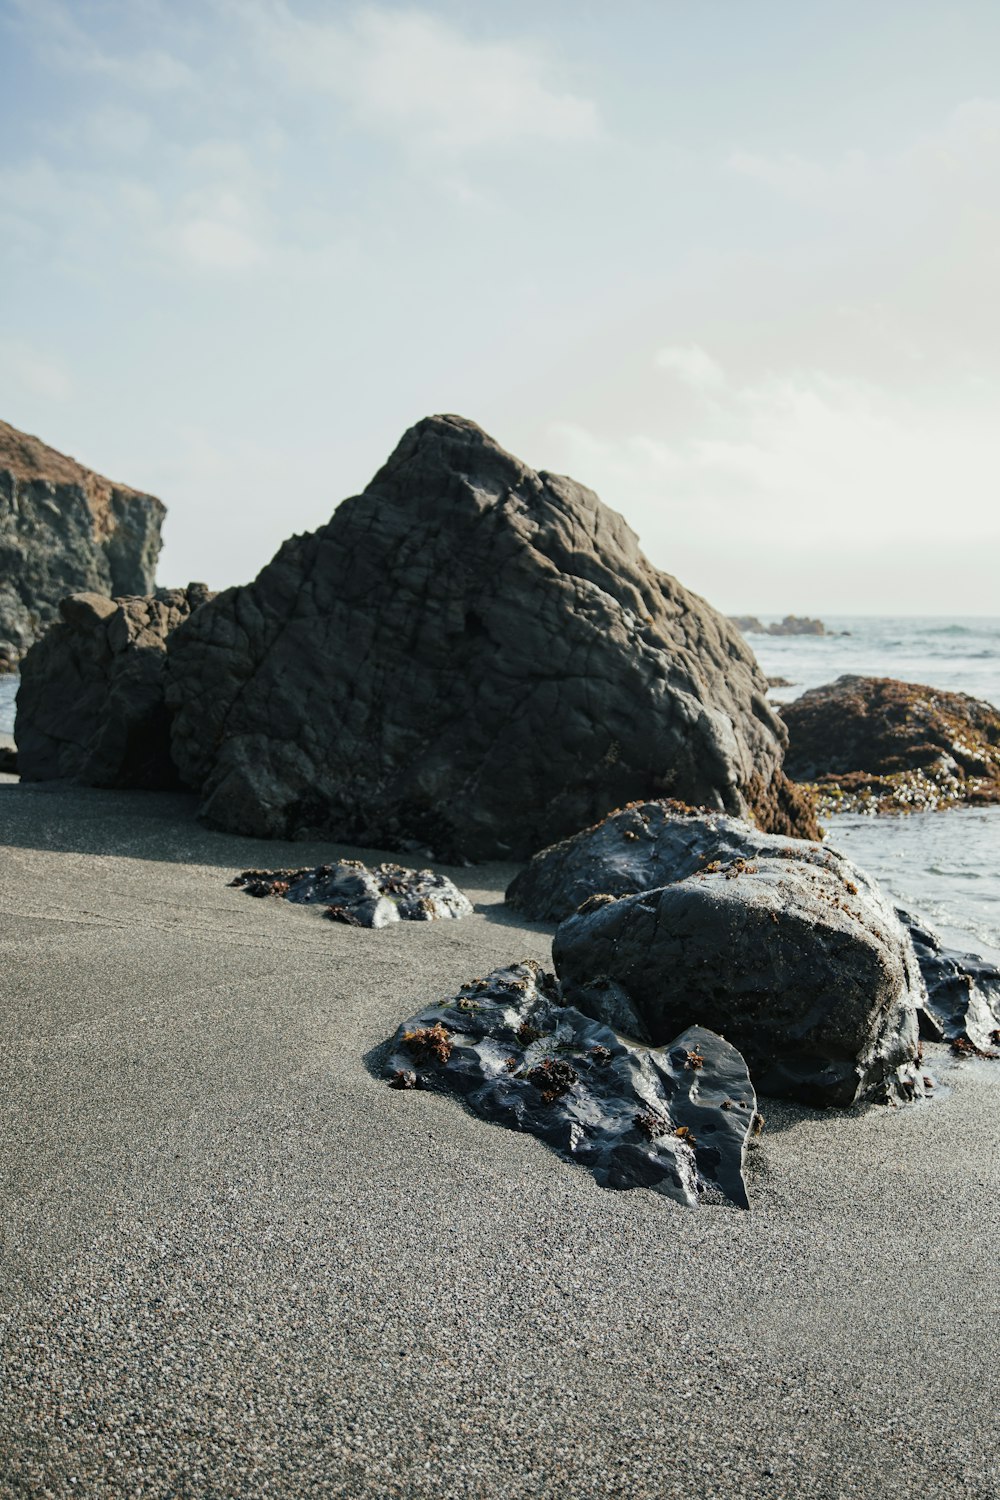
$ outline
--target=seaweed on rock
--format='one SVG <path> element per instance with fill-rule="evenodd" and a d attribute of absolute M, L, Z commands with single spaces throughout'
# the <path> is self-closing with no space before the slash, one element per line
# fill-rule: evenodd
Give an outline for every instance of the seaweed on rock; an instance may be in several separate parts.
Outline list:
<path fill-rule="evenodd" d="M 701 1027 L 690 1027 L 664 1048 L 630 1046 L 608 1028 L 563 1003 L 558 983 L 533 960 L 500 969 L 463 987 L 453 999 L 423 1009 L 398 1029 L 384 1064 L 385 1077 L 394 1089 L 431 1088 L 460 1096 L 478 1116 L 536 1135 L 563 1155 L 589 1166 L 600 1184 L 613 1188 L 648 1187 L 690 1206 L 714 1201 L 750 1207 L 742 1168 L 757 1116 L 755 1092 L 741 1054 L 722 1038 Z"/>
<path fill-rule="evenodd" d="M 326 908 L 325 915 L 334 921 L 353 926 L 382 927 L 402 920 L 425 921 L 468 916 L 474 910 L 470 902 L 449 879 L 429 869 L 417 871 L 389 862 L 369 868 L 359 861 L 347 859 L 313 868 L 274 870 L 244 870 L 230 884 L 255 897 L 274 895 L 296 904 L 320 904 Z"/>

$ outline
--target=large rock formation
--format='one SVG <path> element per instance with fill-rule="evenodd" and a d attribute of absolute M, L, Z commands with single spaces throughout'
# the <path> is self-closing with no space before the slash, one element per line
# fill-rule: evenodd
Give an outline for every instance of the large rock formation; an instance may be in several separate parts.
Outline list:
<path fill-rule="evenodd" d="M 168 671 L 175 761 L 186 783 L 203 790 L 203 816 L 226 829 L 271 837 L 325 836 L 394 848 L 427 846 L 444 858 L 519 857 L 587 823 L 627 799 L 662 792 L 736 813 L 757 813 L 764 826 L 814 834 L 812 812 L 782 775 L 784 728 L 766 700 L 767 685 L 750 651 L 722 615 L 646 562 L 628 525 L 590 492 L 567 478 L 532 471 L 466 419 L 437 416 L 416 424 L 363 494 L 345 501 L 320 531 L 290 539 L 251 585 L 224 593 L 179 630 L 171 643 Z"/>
<path fill-rule="evenodd" d="M 964 694 L 891 679 L 846 675 L 806 693 L 781 709 L 791 737 L 786 763 L 790 774 L 813 784 L 824 813 L 851 810 L 889 812 L 1000 802 L 1000 711 L 992 705 Z"/>
<path fill-rule="evenodd" d="M 7 424 L 0 421 L 0 660 L 13 666 L 56 617 L 60 599 L 75 592 L 89 592 L 104 595 L 147 594 L 153 588 L 165 508 L 159 500 L 106 479 Z"/>
<path fill-rule="evenodd" d="M 29 651 L 23 661 L 15 727 L 19 772 L 24 780 L 68 779 L 95 786 L 158 789 L 180 785 L 169 751 L 169 720 L 163 690 L 166 644 L 173 630 L 211 596 L 203 584 L 190 584 L 186 590 L 159 590 L 151 596 L 111 599 L 92 593 L 74 594 L 60 601 L 60 618 Z"/>
<path fill-rule="evenodd" d="M 649 808 L 626 809 L 608 823 L 537 857 L 513 896 L 533 914 L 558 912 L 589 883 L 593 893 L 556 931 L 552 954 L 567 999 L 581 1010 L 641 1041 L 660 1045 L 686 1026 L 698 1024 L 721 1033 L 744 1053 L 757 1089 L 812 1104 L 848 1105 L 872 1097 L 910 1097 L 924 1086 L 919 1068 L 918 1013 L 927 998 L 910 938 L 877 885 L 841 855 L 815 843 L 764 836 L 725 819 L 684 821 Z M 651 868 L 654 879 L 672 881 L 646 890 L 643 883 Z M 631 878 L 638 894 L 614 896 Z M 646 813 L 650 828 L 640 831 Z"/>
<path fill-rule="evenodd" d="M 704 1202 L 749 1207 L 743 1168 L 749 1137 L 762 1123 L 744 1060 L 733 1046 L 704 1028 L 692 1027 L 661 1049 L 636 1048 L 560 1000 L 559 986 L 532 961 L 503 968 L 467 985 L 450 1001 L 424 1009 L 398 1028 L 383 1069 L 395 1088 L 428 1087 L 458 1095 L 480 1116 L 540 1137 L 560 1153 L 591 1168 L 600 1184 L 613 1188 L 648 1187 L 692 1207 Z"/>

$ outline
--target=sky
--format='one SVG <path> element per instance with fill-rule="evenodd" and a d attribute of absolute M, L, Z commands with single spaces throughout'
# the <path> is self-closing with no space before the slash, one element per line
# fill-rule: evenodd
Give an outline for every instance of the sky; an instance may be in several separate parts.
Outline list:
<path fill-rule="evenodd" d="M 546 0 L 406 5 L 270 0 L 0 0 L 0 416 L 112 478 L 159 495 L 169 507 L 158 581 L 223 586 L 252 578 L 287 535 L 323 524 L 341 499 L 362 489 L 409 425 L 433 411 L 467 415 L 531 465 L 573 475 L 627 517 L 651 560 L 727 612 L 1000 614 L 1000 6 L 989 0 Z"/>

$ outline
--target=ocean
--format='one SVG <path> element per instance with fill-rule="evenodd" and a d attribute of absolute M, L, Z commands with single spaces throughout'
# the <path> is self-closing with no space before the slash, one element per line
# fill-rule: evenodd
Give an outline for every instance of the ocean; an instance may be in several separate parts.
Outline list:
<path fill-rule="evenodd" d="M 897 902 L 933 923 L 949 945 L 980 953 L 1000 964 L 1000 806 L 883 817 L 848 814 L 827 819 L 827 840 L 880 880 Z M 775 701 L 788 701 L 804 691 L 846 673 L 887 676 L 970 694 L 1000 707 L 1000 617 L 937 618 L 933 617 L 826 617 L 828 635 L 812 637 L 754 635 L 747 637 L 767 676 L 787 678 L 792 686 L 772 690 Z M 0 735 L 12 733 L 17 678 L 0 676 Z M 761 616 L 765 624 L 778 617 Z"/>

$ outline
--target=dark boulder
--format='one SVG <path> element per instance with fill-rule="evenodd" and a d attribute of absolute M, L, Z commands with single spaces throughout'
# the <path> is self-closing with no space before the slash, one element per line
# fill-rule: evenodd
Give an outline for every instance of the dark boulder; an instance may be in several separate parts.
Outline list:
<path fill-rule="evenodd" d="M 568 1002 L 638 1040 L 660 1045 L 687 1025 L 700 1024 L 720 1033 L 743 1052 L 758 1090 L 813 1105 L 846 1106 L 869 1099 L 910 1097 L 924 1086 L 918 1062 L 918 1014 L 925 992 L 907 935 L 879 889 L 844 858 L 820 847 L 787 840 L 787 847 L 751 857 L 718 858 L 669 885 L 620 898 L 595 895 L 556 929 L 552 954 Z"/>
<path fill-rule="evenodd" d="M 501 969 L 464 987 L 452 1001 L 424 1009 L 398 1029 L 382 1071 L 396 1089 L 429 1087 L 460 1096 L 477 1115 L 539 1137 L 561 1154 L 591 1168 L 599 1183 L 612 1188 L 648 1187 L 692 1207 L 705 1201 L 749 1207 L 743 1169 L 748 1140 L 760 1126 L 754 1090 L 739 1052 L 721 1038 L 700 1027 L 689 1028 L 662 1049 L 634 1048 L 622 1042 L 614 1032 L 561 1002 L 558 985 L 531 961 Z"/>
<path fill-rule="evenodd" d="M 464 418 L 438 416 L 416 424 L 363 493 L 342 503 L 326 527 L 288 541 L 252 584 L 223 593 L 174 635 L 168 663 L 174 758 L 186 783 L 203 792 L 202 813 L 213 824 L 239 832 L 274 837 L 329 837 L 388 848 L 429 847 L 442 859 L 522 857 L 633 797 L 665 793 L 735 813 L 758 812 L 765 825 L 814 835 L 813 811 L 783 776 L 784 731 L 752 654 L 723 616 L 646 561 L 625 521 L 569 478 L 532 471 Z"/>
<path fill-rule="evenodd" d="M 848 675 L 806 693 L 781 709 L 791 737 L 785 767 L 799 780 L 813 784 L 822 812 L 857 811 L 893 812 L 1000 801 L 1000 711 L 992 705 L 969 696 L 887 678 L 867 678 Z"/>
<path fill-rule="evenodd" d="M 674 883 L 715 863 L 770 856 L 803 859 L 822 868 L 833 868 L 881 902 L 881 894 L 871 878 L 823 845 L 766 833 L 743 820 L 695 809 L 665 798 L 631 804 L 612 813 L 592 827 L 537 853 L 506 889 L 506 902 L 532 920 L 559 922 L 573 913 L 587 899 L 596 895 L 624 896 Z"/>
<path fill-rule="evenodd" d="M 276 896 L 297 904 L 322 905 L 328 918 L 352 926 L 379 928 L 401 921 L 425 921 L 464 917 L 472 913 L 473 905 L 449 879 L 428 869 L 418 871 L 388 862 L 370 869 L 359 861 L 349 859 L 313 868 L 268 871 L 246 870 L 229 883 L 255 897 Z"/>
<path fill-rule="evenodd" d="M 151 596 L 109 599 L 97 594 L 77 594 L 60 601 L 60 618 L 29 651 L 22 665 L 15 726 L 19 772 L 25 781 L 65 779 L 96 786 L 156 789 L 180 785 L 169 754 L 169 719 L 163 693 L 166 644 L 172 631 L 211 596 L 203 584 L 192 584 L 185 590 L 159 590 Z"/>
<path fill-rule="evenodd" d="M 944 947 L 938 936 L 925 922 L 900 909 L 897 914 L 910 935 L 927 991 L 921 1014 L 922 1029 L 929 1040 L 949 1041 L 959 1052 L 969 1050 L 995 1056 L 1000 1042 L 1000 969 L 977 954 L 964 953 Z"/>
<path fill-rule="evenodd" d="M 88 592 L 106 595 L 147 594 L 153 587 L 165 506 L 157 499 L 106 479 L 32 437 L 0 421 L 0 663 L 11 669 L 57 617 L 60 600 L 71 593 Z"/>

